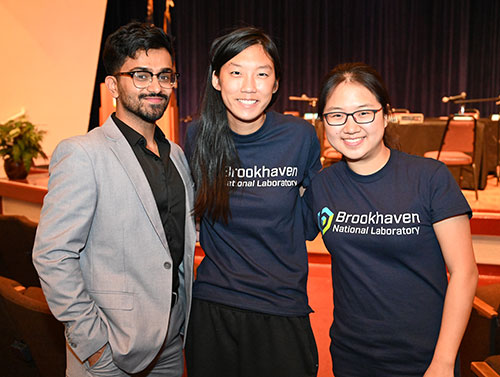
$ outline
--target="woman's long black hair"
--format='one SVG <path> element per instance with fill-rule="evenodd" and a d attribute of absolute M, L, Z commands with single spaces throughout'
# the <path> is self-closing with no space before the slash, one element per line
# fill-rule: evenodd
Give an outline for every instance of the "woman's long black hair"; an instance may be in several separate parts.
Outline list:
<path fill-rule="evenodd" d="M 194 209 L 195 216 L 199 218 L 203 216 L 216 220 L 222 219 L 226 224 L 230 216 L 229 199 L 230 192 L 233 188 L 228 186 L 228 179 L 226 172 L 229 167 L 239 167 L 239 158 L 228 121 L 227 112 L 220 92 L 212 86 L 212 74 L 219 76 L 222 66 L 231 59 L 250 46 L 260 44 L 273 62 L 276 81 L 281 77 L 281 67 L 278 51 L 274 42 L 262 30 L 252 27 L 243 27 L 216 39 L 212 44 L 210 51 L 210 63 L 208 71 L 205 91 L 201 104 L 201 114 L 198 126 L 198 130 L 191 160 L 191 168 L 196 187 L 196 195 Z M 274 93 L 268 108 L 275 101 L 277 93 Z"/>

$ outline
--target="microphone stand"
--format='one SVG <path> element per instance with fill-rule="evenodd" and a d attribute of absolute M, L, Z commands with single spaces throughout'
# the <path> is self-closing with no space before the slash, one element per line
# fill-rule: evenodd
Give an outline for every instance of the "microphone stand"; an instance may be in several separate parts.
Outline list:
<path fill-rule="evenodd" d="M 483 98 L 475 99 L 467 99 L 456 100 L 452 102 L 455 104 L 461 104 L 460 110 L 460 114 L 464 114 L 465 108 L 464 104 L 469 103 L 493 102 L 500 106 L 500 95 L 496 97 Z M 500 121 L 496 120 L 497 128 L 496 151 L 496 161 L 497 163 L 495 173 L 497 180 L 497 186 L 499 185 L 500 177 Z"/>
<path fill-rule="evenodd" d="M 500 95 L 496 97 L 483 98 L 475 99 L 462 99 L 451 101 L 455 104 L 459 104 L 462 105 L 460 110 L 463 115 L 465 108 L 466 107 L 462 104 L 471 103 L 491 102 L 492 102 L 500 100 Z"/>
<path fill-rule="evenodd" d="M 308 102 L 309 106 L 310 106 L 314 109 L 316 106 L 318 99 L 319 98 L 313 97 L 309 97 L 305 94 L 303 94 L 299 97 L 300 96 L 289 96 L 289 100 L 292 101 L 301 101 Z M 316 118 L 313 114 L 313 118 L 309 120 L 314 126 Z"/>
<path fill-rule="evenodd" d="M 497 126 L 497 138 L 496 142 L 497 156 L 496 174 L 497 182 L 497 187 L 499 186 L 500 176 L 500 120 L 498 119 L 496 120 Z M 499 106 L 499 110 L 498 112 L 500 117 L 500 101 L 495 102 Z"/>
<path fill-rule="evenodd" d="M 294 101 L 303 101 L 308 102 L 311 107 L 316 107 L 316 104 L 318 100 L 318 98 L 314 97 L 309 97 L 305 94 L 303 94 L 299 97 L 300 96 L 289 96 L 289 100 Z"/>

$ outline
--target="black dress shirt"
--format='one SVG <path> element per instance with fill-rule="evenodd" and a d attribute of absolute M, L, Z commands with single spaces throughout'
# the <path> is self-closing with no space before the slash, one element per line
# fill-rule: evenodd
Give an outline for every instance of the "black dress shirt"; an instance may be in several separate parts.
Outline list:
<path fill-rule="evenodd" d="M 146 148 L 147 143 L 145 138 L 118 118 L 114 112 L 112 118 L 129 143 L 147 178 L 156 202 L 173 261 L 173 292 L 177 293 L 179 282 L 178 270 L 184 254 L 185 218 L 185 187 L 178 171 L 170 158 L 170 144 L 159 127 L 155 127 L 154 138 L 158 146 L 159 156 Z"/>

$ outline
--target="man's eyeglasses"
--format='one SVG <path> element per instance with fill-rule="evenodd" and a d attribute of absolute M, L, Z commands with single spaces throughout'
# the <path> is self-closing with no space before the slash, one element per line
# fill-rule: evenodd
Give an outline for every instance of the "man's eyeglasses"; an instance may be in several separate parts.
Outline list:
<path fill-rule="evenodd" d="M 352 113 L 348 113 L 336 111 L 337 112 L 324 113 L 323 117 L 328 125 L 333 126 L 340 126 L 344 125 L 347 121 L 348 116 L 352 116 L 355 122 L 359 124 L 365 124 L 373 122 L 375 118 L 376 113 L 384 108 L 382 107 L 377 110 L 373 109 L 365 109 L 356 111 Z"/>
<path fill-rule="evenodd" d="M 114 76 L 130 76 L 133 80 L 134 86 L 139 89 L 143 89 L 148 87 L 152 83 L 153 75 L 157 77 L 159 84 L 162 88 L 169 89 L 173 88 L 177 82 L 180 74 L 175 72 L 162 72 L 155 74 L 149 71 L 132 71 L 128 72 L 119 72 Z"/>

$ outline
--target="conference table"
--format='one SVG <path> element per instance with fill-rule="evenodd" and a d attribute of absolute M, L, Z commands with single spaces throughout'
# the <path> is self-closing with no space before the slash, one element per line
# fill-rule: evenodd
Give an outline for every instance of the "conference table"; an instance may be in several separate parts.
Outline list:
<path fill-rule="evenodd" d="M 406 153 L 423 156 L 427 151 L 438 150 L 442 139 L 446 123 L 446 117 L 439 118 L 426 118 L 423 123 L 395 124 L 390 124 L 390 129 L 396 137 L 399 144 L 400 149 Z M 496 173 L 498 162 L 498 121 L 492 121 L 487 118 L 480 118 L 477 123 L 476 158 L 476 162 L 478 169 L 478 188 L 483 190 L 486 186 L 487 177 L 489 173 Z M 474 188 L 472 174 L 473 173 L 464 168 L 462 188 Z M 458 179 L 458 169 L 451 169 L 454 176 Z"/>

